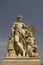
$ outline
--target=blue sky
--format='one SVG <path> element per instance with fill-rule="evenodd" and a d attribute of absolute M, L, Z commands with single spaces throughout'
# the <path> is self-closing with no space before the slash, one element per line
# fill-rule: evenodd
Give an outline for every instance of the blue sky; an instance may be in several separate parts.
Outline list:
<path fill-rule="evenodd" d="M 34 36 L 36 40 L 36 44 L 38 45 L 39 55 L 40 53 L 41 63 L 43 60 L 43 0 L 0 0 L 0 65 L 2 63 L 2 59 L 6 53 L 7 52 L 6 49 L 7 51 L 8 37 L 11 31 L 11 29 L 13 22 L 17 21 L 16 20 L 16 18 L 18 15 L 22 15 L 23 17 L 23 21 L 26 25 L 27 24 L 34 26 L 34 27 L 36 31 Z"/>

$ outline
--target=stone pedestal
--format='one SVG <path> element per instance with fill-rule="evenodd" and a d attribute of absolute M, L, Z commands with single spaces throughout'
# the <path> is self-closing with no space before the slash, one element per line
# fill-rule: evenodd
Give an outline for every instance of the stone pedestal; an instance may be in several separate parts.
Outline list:
<path fill-rule="evenodd" d="M 40 62 L 40 58 L 30 58 L 24 57 L 26 58 L 3 58 L 3 65 L 41 65 Z"/>

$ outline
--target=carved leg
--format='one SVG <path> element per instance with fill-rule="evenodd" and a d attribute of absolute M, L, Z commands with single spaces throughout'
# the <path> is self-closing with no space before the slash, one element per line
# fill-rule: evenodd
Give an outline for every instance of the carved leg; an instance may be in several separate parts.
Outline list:
<path fill-rule="evenodd" d="M 18 42 L 18 45 L 23 52 L 23 56 L 25 56 L 25 49 L 24 51 L 22 43 Z"/>

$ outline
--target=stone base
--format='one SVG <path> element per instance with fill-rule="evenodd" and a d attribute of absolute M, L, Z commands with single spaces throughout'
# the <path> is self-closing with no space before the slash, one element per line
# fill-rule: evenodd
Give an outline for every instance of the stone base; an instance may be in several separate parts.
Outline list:
<path fill-rule="evenodd" d="M 29 58 L 25 57 L 27 58 L 4 58 L 3 61 L 3 65 L 41 65 L 40 62 L 40 58 Z"/>

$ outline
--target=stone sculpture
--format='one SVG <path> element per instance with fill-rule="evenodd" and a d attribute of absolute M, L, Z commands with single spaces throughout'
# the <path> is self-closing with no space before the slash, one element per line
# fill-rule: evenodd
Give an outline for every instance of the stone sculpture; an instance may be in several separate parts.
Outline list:
<path fill-rule="evenodd" d="M 35 30 L 33 26 L 27 25 L 22 22 L 22 16 L 18 16 L 17 18 L 17 22 L 14 22 L 14 23 L 11 29 L 11 33 L 10 33 L 8 41 L 7 50 L 8 51 L 4 58 L 3 59 L 3 65 L 24 65 L 22 64 L 29 65 L 41 65 L 40 61 L 40 57 L 38 53 L 38 48 L 36 44 L 36 41 L 34 37 Z"/>
<path fill-rule="evenodd" d="M 35 38 L 33 37 L 35 32 L 35 30 L 32 26 L 26 25 L 23 23 L 22 22 L 22 16 L 18 16 L 17 18 L 17 22 L 14 23 L 12 27 L 10 37 L 9 35 L 8 48 L 7 47 L 8 54 L 5 56 L 8 57 L 20 57 L 18 56 L 23 57 L 28 57 L 26 56 L 31 57 L 39 57 L 38 51 L 38 47 L 37 49 Z"/>

